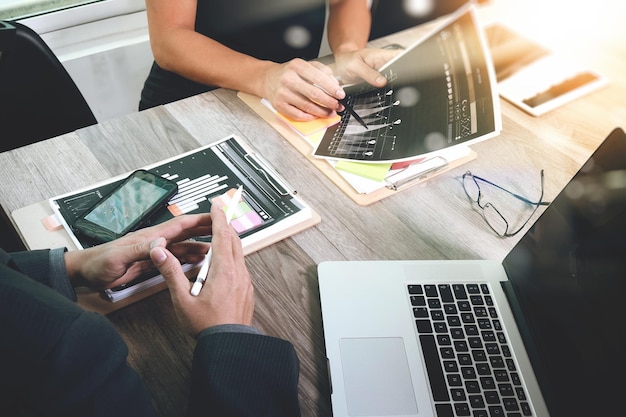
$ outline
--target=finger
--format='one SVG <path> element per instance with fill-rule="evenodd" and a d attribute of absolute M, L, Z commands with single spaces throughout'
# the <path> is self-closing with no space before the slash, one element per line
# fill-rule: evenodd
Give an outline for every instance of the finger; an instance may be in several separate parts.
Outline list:
<path fill-rule="evenodd" d="M 158 246 L 151 249 L 150 254 L 150 258 L 164 278 L 167 284 L 173 298 L 180 298 L 185 294 L 189 295 L 190 284 L 182 269 L 181 265 L 177 258 L 170 253 L 167 249 Z"/>

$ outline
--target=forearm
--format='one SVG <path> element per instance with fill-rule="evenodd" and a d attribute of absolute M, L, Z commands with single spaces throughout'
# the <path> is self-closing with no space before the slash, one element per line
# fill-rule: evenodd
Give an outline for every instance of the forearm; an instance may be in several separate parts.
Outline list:
<path fill-rule="evenodd" d="M 367 5 L 367 0 L 330 0 L 329 3 L 330 10 L 328 22 L 328 39 L 331 50 L 336 54 L 340 52 L 347 52 L 365 48 L 368 41 L 371 25 L 371 14 Z"/>
<path fill-rule="evenodd" d="M 156 62 L 162 68 L 202 84 L 242 91 L 261 96 L 264 92 L 263 87 L 265 83 L 264 76 L 270 68 L 278 64 L 268 61 L 260 60 L 233 50 L 207 37 L 187 28 L 180 28 L 169 32 L 165 35 L 154 35 L 152 42 L 152 48 Z"/>

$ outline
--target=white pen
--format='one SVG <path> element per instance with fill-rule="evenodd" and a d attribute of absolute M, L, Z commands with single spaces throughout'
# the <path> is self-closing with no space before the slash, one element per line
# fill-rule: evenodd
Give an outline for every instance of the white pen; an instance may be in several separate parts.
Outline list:
<path fill-rule="evenodd" d="M 208 251 L 198 274 L 194 283 L 191 289 L 191 295 L 196 296 L 198 295 L 208 275 L 208 271 L 210 266 L 212 255 L 212 245 Z M 242 194 L 243 188 L 242 186 L 239 186 L 227 206 L 226 215 L 227 223 L 229 224 L 234 216 L 236 209 Z"/>

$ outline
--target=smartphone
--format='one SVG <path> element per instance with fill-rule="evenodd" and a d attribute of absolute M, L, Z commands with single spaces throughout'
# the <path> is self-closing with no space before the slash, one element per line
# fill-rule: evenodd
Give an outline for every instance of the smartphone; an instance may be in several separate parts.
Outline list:
<path fill-rule="evenodd" d="M 110 241 L 118 238 L 138 228 L 157 211 L 164 206 L 169 199 L 177 192 L 178 188 L 176 183 L 145 170 L 137 170 L 131 174 L 121 183 L 78 218 L 74 223 L 74 229 L 79 233 L 99 243 Z"/>

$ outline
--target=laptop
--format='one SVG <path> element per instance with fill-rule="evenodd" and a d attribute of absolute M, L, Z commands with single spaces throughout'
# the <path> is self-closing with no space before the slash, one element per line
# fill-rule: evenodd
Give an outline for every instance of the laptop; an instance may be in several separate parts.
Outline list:
<path fill-rule="evenodd" d="M 624 416 L 626 387 L 626 317 L 623 299 L 626 292 L 626 134 L 619 127 L 611 133 L 501 263 L 493 260 L 444 261 L 328 261 L 318 265 L 319 284 L 326 350 L 332 389 L 331 399 L 334 416 L 511 416 Z"/>

